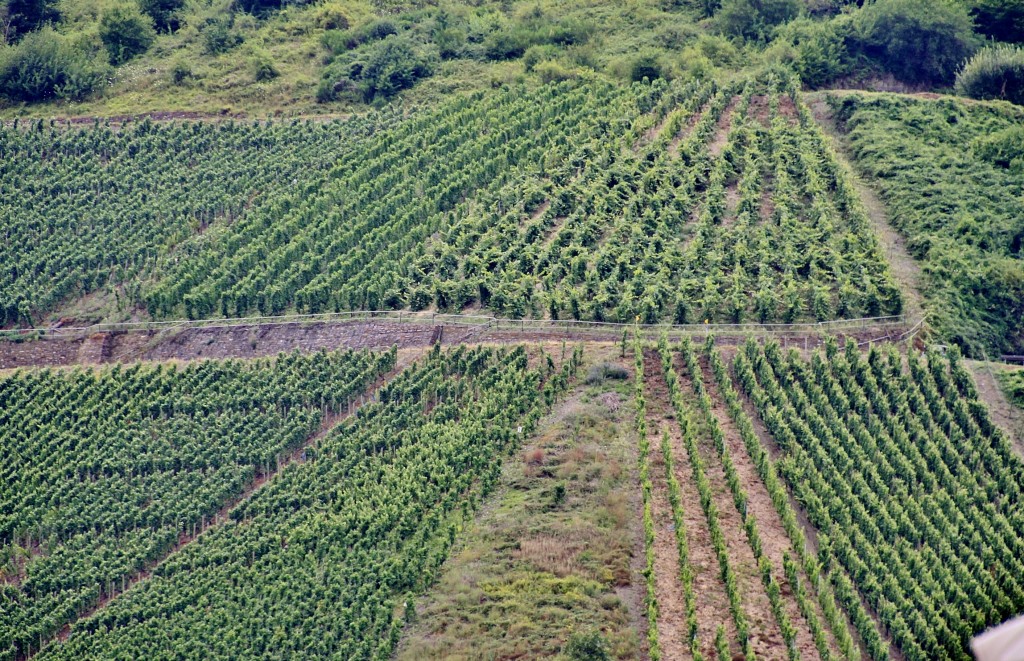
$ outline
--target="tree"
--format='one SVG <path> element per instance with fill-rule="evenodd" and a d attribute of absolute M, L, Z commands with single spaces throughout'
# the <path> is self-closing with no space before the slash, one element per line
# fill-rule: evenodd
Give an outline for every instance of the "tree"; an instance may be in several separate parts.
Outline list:
<path fill-rule="evenodd" d="M 970 14 L 974 18 L 978 31 L 986 36 L 999 41 L 1019 43 L 1024 41 L 1024 4 L 1018 0 L 973 0 L 969 5 Z"/>
<path fill-rule="evenodd" d="M 981 50 L 957 73 L 956 88 L 958 93 L 975 99 L 1003 99 L 1024 106 L 1024 48 L 1009 46 L 996 46 Z"/>
<path fill-rule="evenodd" d="M 156 37 L 152 19 L 147 15 L 142 14 L 135 6 L 119 6 L 105 12 L 100 21 L 100 37 L 107 50 L 111 64 L 119 65 L 145 52 L 152 44 Z"/>
<path fill-rule="evenodd" d="M 60 18 L 60 13 L 58 7 L 58 0 L 5 0 L 6 12 L 10 25 L 10 37 L 26 34 L 39 28 L 47 23 L 56 23 Z"/>
<path fill-rule="evenodd" d="M 799 16 L 802 6 L 799 0 L 725 0 L 715 19 L 720 29 L 726 34 L 751 40 L 768 39 L 775 27 L 791 21 Z"/>
<path fill-rule="evenodd" d="M 173 31 L 177 30 L 180 23 L 176 13 L 184 6 L 184 0 L 140 0 L 139 4 L 142 11 L 152 18 L 157 28 L 162 30 Z"/>
<path fill-rule="evenodd" d="M 879 0 L 874 4 L 864 7 L 857 16 L 855 28 L 855 39 L 864 54 L 903 82 L 947 85 L 952 83 L 957 69 L 978 48 L 978 39 L 973 30 L 972 20 L 964 7 L 930 0 Z"/>

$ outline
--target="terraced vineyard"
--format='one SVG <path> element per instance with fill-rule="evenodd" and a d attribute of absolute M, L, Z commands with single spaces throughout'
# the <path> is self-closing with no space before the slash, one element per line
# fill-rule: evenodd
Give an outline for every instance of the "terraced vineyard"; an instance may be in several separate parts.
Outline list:
<path fill-rule="evenodd" d="M 78 615 L 122 589 L 154 561 L 199 532 L 229 504 L 274 471 L 319 428 L 323 420 L 346 408 L 371 382 L 394 366 L 395 354 L 337 352 L 246 362 L 201 362 L 182 367 L 117 367 L 96 374 L 89 370 L 20 372 L 0 378 L 0 436 L 3 440 L 3 477 L 0 495 L 0 657 L 28 654 Z"/>
<path fill-rule="evenodd" d="M 305 442 L 325 412 L 345 407 L 350 397 L 395 363 L 395 354 L 319 354 L 252 363 L 202 363 L 180 371 L 135 367 L 94 376 L 89 372 L 21 374 L 3 381 L 5 405 L 50 393 L 53 411 L 63 411 L 17 447 L 23 459 L 6 482 L 9 512 L 5 542 L 2 657 L 13 658 L 35 652 L 64 626 L 99 602 L 106 606 L 72 627 L 67 643 L 43 648 L 43 657 L 76 658 L 170 654 L 227 656 L 299 653 L 387 659 L 417 593 L 429 585 L 461 527 L 493 485 L 506 453 L 533 429 L 542 412 L 566 386 L 580 355 L 569 356 L 559 372 L 551 361 L 532 369 L 522 347 L 511 350 L 476 349 L 434 353 L 384 386 L 374 402 L 338 426 L 225 515 L 221 508 L 272 471 L 281 455 Z M 178 545 L 182 548 L 107 605 L 105 600 L 136 581 L 145 565 Z M 7 413 L 8 430 L 19 429 L 19 414 Z M 197 535 L 214 515 L 226 520 Z"/>
<path fill-rule="evenodd" d="M 407 118 L 385 113 L 343 123 L 201 128 L 196 125 L 77 129 L 41 126 L 0 131 L 6 171 L 14 175 L 0 197 L 23 231 L 7 247 L 18 255 L 0 275 L 7 323 L 19 322 L 108 282 L 117 284 L 122 315 L 138 305 L 154 317 L 200 317 L 364 309 L 461 309 L 478 305 L 508 316 L 660 321 L 786 322 L 899 314 L 903 303 L 845 172 L 788 81 L 768 77 L 722 88 L 712 83 L 635 85 L 629 89 L 582 81 L 459 97 L 441 109 L 416 111 Z M 299 143 L 279 171 L 262 165 L 293 141 Z M 99 239 L 87 233 L 65 242 L 84 223 Z M 207 168 L 239 173 L 214 179 Z M 205 151 L 213 157 L 202 167 L 193 167 Z M 72 181 L 71 196 L 58 194 Z"/>

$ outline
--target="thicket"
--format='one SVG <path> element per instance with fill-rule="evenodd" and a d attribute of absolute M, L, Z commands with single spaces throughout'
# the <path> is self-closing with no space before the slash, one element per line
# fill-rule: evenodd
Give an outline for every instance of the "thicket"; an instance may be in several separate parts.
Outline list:
<path fill-rule="evenodd" d="M 435 350 L 424 361 L 408 369 L 379 391 L 379 402 L 369 403 L 315 446 L 231 513 L 229 521 L 211 530 L 160 565 L 150 576 L 91 617 L 76 624 L 66 642 L 46 648 L 39 659 L 126 656 L 158 657 L 169 653 L 224 658 L 275 656 L 390 659 L 405 623 L 416 617 L 415 599 L 435 578 L 462 527 L 467 524 L 500 477 L 504 457 L 515 450 L 567 386 L 581 356 L 577 351 L 557 370 L 549 364 L 531 369 L 523 347 L 507 350 L 461 348 L 445 353 Z"/>
<path fill-rule="evenodd" d="M 0 658 L 13 660 L 30 654 L 82 612 L 121 590 L 150 563 L 162 557 L 183 536 L 201 531 L 222 507 L 256 479 L 275 470 L 284 457 L 317 430 L 324 415 L 345 410 L 353 398 L 395 364 L 395 352 L 374 354 L 348 352 L 282 355 L 274 359 L 193 363 L 183 368 L 156 366 L 115 367 L 98 373 L 90 370 L 17 372 L 0 380 L 0 434 L 5 458 L 0 477 Z"/>
<path fill-rule="evenodd" d="M 956 77 L 956 89 L 958 94 L 977 99 L 987 100 L 1000 99 L 1024 106 L 1024 47 L 1005 45 L 984 48 L 966 62 Z"/>
<path fill-rule="evenodd" d="M 940 658 L 969 659 L 969 638 L 1024 608 L 1024 540 L 1020 506 L 1024 484 L 1024 465 L 990 418 L 956 349 L 944 360 L 937 352 L 900 354 L 895 347 L 872 348 L 865 356 L 851 339 L 842 351 L 833 340 L 807 360 L 771 341 L 763 349 L 751 340 L 737 356 L 733 365 L 740 387 L 750 396 L 783 454 L 778 469 L 818 532 L 819 558 L 824 570 L 832 574 L 837 596 L 851 612 L 873 659 L 886 656 L 885 644 L 870 632 L 870 619 L 855 614 L 862 597 L 877 614 L 884 629 L 908 661 Z"/>
<path fill-rule="evenodd" d="M 848 132 L 856 165 L 878 183 L 895 227 L 907 238 L 909 252 L 923 264 L 924 292 L 930 324 L 944 340 L 960 345 L 969 355 L 1024 352 L 1024 196 L 1024 171 L 1015 166 L 1014 144 L 1019 144 L 1020 111 L 1010 106 L 968 104 L 947 100 L 935 101 L 892 96 L 863 97 L 852 95 L 832 100 L 839 118 Z"/>
<path fill-rule="evenodd" d="M 83 98 L 104 85 L 110 73 L 102 43 L 92 44 L 89 39 L 67 37 L 59 34 L 49 27 L 44 27 L 27 35 L 15 44 L 0 46 L 0 95 L 14 102 L 34 102 L 56 100 L 75 100 Z"/>

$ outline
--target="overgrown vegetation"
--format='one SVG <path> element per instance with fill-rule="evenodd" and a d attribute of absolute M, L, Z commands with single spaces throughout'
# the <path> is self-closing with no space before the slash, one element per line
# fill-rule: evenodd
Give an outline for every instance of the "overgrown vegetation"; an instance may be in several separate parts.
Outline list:
<path fill-rule="evenodd" d="M 1001 99 L 1024 106 L 1024 48 L 1006 45 L 983 49 L 967 62 L 957 74 L 956 81 L 956 89 L 959 94 L 973 98 L 985 100 Z"/>
<path fill-rule="evenodd" d="M 910 254 L 923 263 L 928 320 L 944 340 L 957 344 L 974 357 L 1001 352 L 1024 353 L 1024 171 L 1021 167 L 1019 147 L 1024 141 L 1020 126 L 1024 112 L 1009 105 L 968 104 L 949 100 L 927 100 L 890 96 L 846 95 L 832 99 L 839 117 L 848 132 L 857 165 L 878 183 L 893 223 L 907 237 Z"/>
<path fill-rule="evenodd" d="M 636 484 L 633 464 L 632 406 L 629 387 L 621 382 L 607 381 L 588 387 L 580 387 L 538 424 L 537 433 L 505 466 L 493 498 L 461 533 L 451 559 L 432 590 L 418 601 L 416 620 L 407 630 L 396 657 L 403 661 L 450 658 L 499 658 L 636 659 L 640 652 L 642 634 L 634 629 L 635 598 L 644 587 L 630 566 L 639 525 L 631 498 Z M 558 486 L 565 488 L 561 505 L 552 506 Z"/>
<path fill-rule="evenodd" d="M 1003 370 L 998 372 L 998 378 L 1007 395 L 1012 402 L 1019 407 L 1024 408 L 1024 369 L 1017 369 L 1015 370 Z"/>

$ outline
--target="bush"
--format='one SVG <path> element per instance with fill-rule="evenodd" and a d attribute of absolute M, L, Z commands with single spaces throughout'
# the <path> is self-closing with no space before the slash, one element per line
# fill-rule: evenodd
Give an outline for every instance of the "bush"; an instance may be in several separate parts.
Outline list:
<path fill-rule="evenodd" d="M 317 92 L 317 99 L 321 102 L 333 101 L 346 96 L 354 98 L 357 92 L 364 102 L 389 98 L 398 92 L 414 85 L 417 80 L 431 75 L 436 54 L 430 52 L 406 36 L 390 36 L 382 41 L 352 53 L 347 60 L 337 62 L 326 71 Z"/>
<path fill-rule="evenodd" d="M 730 36 L 739 37 L 749 40 L 766 40 L 771 36 L 776 26 L 786 23 L 798 17 L 802 7 L 800 0 L 725 0 L 715 18 L 719 29 Z"/>
<path fill-rule="evenodd" d="M 1024 4 L 1019 0 L 973 0 L 970 4 L 970 12 L 977 26 L 977 30 L 986 36 L 999 41 L 1020 43 L 1024 41 Z"/>
<path fill-rule="evenodd" d="M 982 136 L 976 140 L 972 146 L 973 153 L 978 157 L 999 167 L 1024 172 L 1024 126 L 1014 126 L 992 134 Z"/>
<path fill-rule="evenodd" d="M 234 29 L 233 14 L 207 18 L 201 31 L 204 48 L 207 54 L 215 55 L 224 53 L 243 43 L 243 36 Z"/>
<path fill-rule="evenodd" d="M 607 379 L 616 380 L 624 380 L 628 378 L 628 372 L 622 367 L 608 363 L 601 363 L 591 367 L 588 371 L 586 379 L 586 383 L 590 385 L 598 384 Z"/>
<path fill-rule="evenodd" d="M 147 51 L 156 37 L 152 18 L 141 13 L 137 8 L 130 6 L 118 6 L 104 12 L 100 21 L 99 30 L 100 38 L 106 48 L 110 62 L 115 65 L 122 64 Z"/>
<path fill-rule="evenodd" d="M 90 55 L 84 47 L 75 45 L 48 27 L 29 34 L 17 45 L 0 48 L 0 94 L 14 101 L 34 102 L 55 99 L 79 99 L 91 93 L 101 85 L 109 73 L 109 67 Z"/>
<path fill-rule="evenodd" d="M 555 61 L 547 61 L 537 64 L 533 69 L 540 78 L 542 82 L 546 83 L 559 82 L 573 79 L 577 77 L 576 71 L 570 69 Z"/>
<path fill-rule="evenodd" d="M 632 62 L 629 75 L 631 81 L 638 82 L 645 80 L 651 81 L 663 77 L 663 69 L 660 61 L 657 55 L 653 53 L 646 53 L 639 56 Z"/>
<path fill-rule="evenodd" d="M 184 58 L 178 58 L 173 63 L 170 70 L 170 74 L 173 85 L 181 85 L 188 79 L 194 76 L 193 72 L 190 66 L 185 60 Z"/>
<path fill-rule="evenodd" d="M 180 25 L 180 21 L 178 17 L 178 13 L 184 6 L 184 0 L 140 0 L 139 5 L 142 11 L 146 14 L 151 17 L 156 27 L 162 30 L 173 31 L 177 30 Z"/>
<path fill-rule="evenodd" d="M 974 33 L 971 18 L 963 6 L 931 0 L 880 0 L 859 10 L 855 24 L 857 45 L 864 55 L 873 60 L 883 69 L 905 83 L 950 84 L 954 81 L 956 70 L 977 48 L 978 39 Z"/>
<path fill-rule="evenodd" d="M 823 87 L 837 79 L 850 73 L 852 64 L 845 44 L 845 37 L 848 31 L 843 29 L 848 22 L 841 22 L 842 19 L 822 22 L 808 19 L 798 19 L 782 28 L 778 37 L 769 52 L 774 52 L 783 63 L 789 65 L 799 76 L 803 84 L 811 88 Z"/>
<path fill-rule="evenodd" d="M 277 78 L 280 74 L 268 53 L 260 51 L 253 56 L 253 73 L 255 82 L 264 82 Z"/>
<path fill-rule="evenodd" d="M 957 93 L 971 98 L 988 100 L 995 99 L 1003 99 L 1019 105 L 1024 105 L 1024 48 L 1011 46 L 996 46 L 982 49 L 957 73 L 956 82 Z"/>
<path fill-rule="evenodd" d="M 571 635 L 563 651 L 568 658 L 574 661 L 604 661 L 611 658 L 608 644 L 604 637 L 598 629 L 583 633 L 578 632 Z"/>

